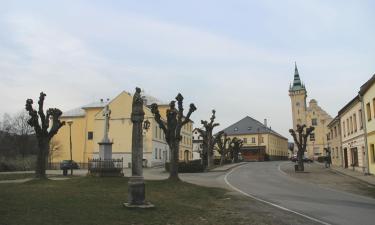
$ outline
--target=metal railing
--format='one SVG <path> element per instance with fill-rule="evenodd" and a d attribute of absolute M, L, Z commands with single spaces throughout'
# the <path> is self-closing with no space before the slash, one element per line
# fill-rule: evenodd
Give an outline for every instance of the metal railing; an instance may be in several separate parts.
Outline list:
<path fill-rule="evenodd" d="M 123 158 L 119 159 L 103 159 L 100 158 L 96 159 L 89 159 L 88 162 L 88 169 L 90 173 L 95 173 L 114 171 L 122 171 L 123 169 Z"/>

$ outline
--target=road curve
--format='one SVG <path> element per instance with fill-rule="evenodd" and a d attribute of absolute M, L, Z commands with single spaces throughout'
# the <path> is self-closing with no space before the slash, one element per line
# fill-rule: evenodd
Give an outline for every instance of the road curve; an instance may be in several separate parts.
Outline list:
<path fill-rule="evenodd" d="M 304 182 L 290 177 L 279 170 L 279 166 L 281 162 L 255 162 L 243 165 L 232 170 L 225 178 L 229 185 L 238 191 L 242 193 L 273 205 L 279 208 L 304 216 L 322 224 L 359 225 L 371 225 L 375 224 L 375 199 L 349 193 L 342 192 L 320 187 L 317 185 Z"/>

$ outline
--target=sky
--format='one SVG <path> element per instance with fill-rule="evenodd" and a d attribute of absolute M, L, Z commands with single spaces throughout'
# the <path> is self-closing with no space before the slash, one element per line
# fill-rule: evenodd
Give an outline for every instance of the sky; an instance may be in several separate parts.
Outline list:
<path fill-rule="evenodd" d="M 200 119 L 209 120 L 212 109 L 216 109 L 217 120 L 221 125 L 217 130 L 223 129 L 246 116 L 250 116 L 262 122 L 266 117 L 271 128 L 290 139 L 288 129 L 292 127 L 291 106 L 288 90 L 294 74 L 294 62 L 297 62 L 301 78 L 307 87 L 308 99 L 314 98 L 333 118 L 340 109 L 356 95 L 361 85 L 375 73 L 375 2 L 362 0 L 303 0 L 274 0 L 236 0 L 230 1 L 202 0 L 179 1 L 175 0 L 141 1 L 94 1 L 65 0 L 35 1 L 0 0 L 0 96 L 2 100 L 0 116 L 5 113 L 13 114 L 23 110 L 26 98 L 37 100 L 40 91 L 46 92 L 46 107 L 56 107 L 64 111 L 102 99 L 113 98 L 123 90 L 133 93 L 136 86 L 140 87 L 148 94 L 167 102 L 172 101 L 179 91 L 185 98 L 185 109 L 192 102 L 199 108 L 192 116 L 196 127 L 200 125 Z"/>

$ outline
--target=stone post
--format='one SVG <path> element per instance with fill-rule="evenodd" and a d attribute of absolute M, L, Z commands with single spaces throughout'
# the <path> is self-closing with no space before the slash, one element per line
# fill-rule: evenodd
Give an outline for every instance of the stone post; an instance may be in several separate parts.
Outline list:
<path fill-rule="evenodd" d="M 149 203 L 145 202 L 145 185 L 143 175 L 142 161 L 143 159 L 143 122 L 145 114 L 143 108 L 143 100 L 140 95 L 141 91 L 141 88 L 136 88 L 136 92 L 133 97 L 131 120 L 133 124 L 132 137 L 132 175 L 129 179 L 128 186 L 128 203 L 124 203 L 126 207 L 132 207 L 145 208 L 154 207 Z"/>

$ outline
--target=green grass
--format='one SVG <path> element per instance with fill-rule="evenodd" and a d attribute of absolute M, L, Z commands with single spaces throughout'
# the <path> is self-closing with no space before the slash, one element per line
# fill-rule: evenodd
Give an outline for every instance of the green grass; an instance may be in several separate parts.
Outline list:
<path fill-rule="evenodd" d="M 0 224 L 14 225 L 31 224 L 39 225 L 62 224 L 67 225 L 72 224 L 89 225 L 136 224 L 221 224 L 247 224 L 249 220 L 238 214 L 238 205 L 242 200 L 227 195 L 226 190 L 202 187 L 182 182 L 174 183 L 167 181 L 146 181 L 146 199 L 157 206 L 153 209 L 131 209 L 125 208 L 121 205 L 127 201 L 127 178 L 100 178 L 92 177 L 76 178 L 63 181 L 35 180 L 22 184 L 0 184 Z"/>
<path fill-rule="evenodd" d="M 14 180 L 18 179 L 33 178 L 35 177 L 35 174 L 33 173 L 13 173 L 9 174 L 0 174 L 0 181 L 3 180 Z"/>

